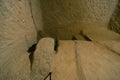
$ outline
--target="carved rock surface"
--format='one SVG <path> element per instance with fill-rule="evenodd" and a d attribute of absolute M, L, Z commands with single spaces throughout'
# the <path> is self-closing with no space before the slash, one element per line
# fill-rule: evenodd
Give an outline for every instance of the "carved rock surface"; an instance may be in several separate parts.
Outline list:
<path fill-rule="evenodd" d="M 97 26 L 95 23 L 93 27 L 93 25 L 89 25 L 88 27 L 88 25 L 84 26 L 82 33 L 83 31 L 83 35 L 87 36 L 90 40 L 95 41 L 110 41 L 108 40 L 112 41 L 110 40 L 114 41 L 118 41 L 119 43 L 120 39 L 120 35 L 114 32 L 109 30 L 104 27 L 100 26 Z"/>
<path fill-rule="evenodd" d="M 79 33 L 79 32 L 83 26 L 83 29 L 86 24 L 88 27 L 90 23 L 93 27 L 95 23 L 100 27 L 104 27 L 107 28 L 108 26 L 109 21 L 111 17 L 114 12 L 115 9 L 118 2 L 118 0 L 50 0 L 52 1 L 46 0 L 40 0 L 42 13 L 43 15 L 43 21 L 44 29 L 46 33 L 50 34 L 50 36 L 55 37 L 59 37 L 59 39 L 71 39 L 73 35 Z M 116 30 L 118 26 L 119 27 L 118 25 L 116 28 Z M 118 13 L 119 15 L 119 12 Z"/>
<path fill-rule="evenodd" d="M 31 75 L 32 80 L 44 80 L 45 77 L 50 73 L 52 68 L 51 69 L 52 64 L 52 60 L 54 53 L 55 55 L 54 46 L 54 39 L 50 38 L 44 38 L 40 40 L 37 45 L 36 49 L 34 53 L 33 60 L 32 68 Z"/>
<path fill-rule="evenodd" d="M 119 73 L 120 75 L 120 56 L 114 52 L 107 48 L 106 47 L 106 46 L 101 43 L 96 42 L 84 41 L 60 41 L 59 44 L 57 55 L 56 53 L 53 63 L 53 71 L 52 80 L 85 80 L 119 80 L 120 78 Z M 111 45 L 112 43 L 107 43 L 107 40 L 106 42 L 107 44 Z M 116 44 L 114 42 L 113 45 L 118 45 Z M 112 45 L 111 50 L 113 47 Z M 118 51 L 117 49 L 116 51 Z M 119 45 L 119 42 L 118 43 Z"/>
<path fill-rule="evenodd" d="M 30 78 L 30 66 L 29 53 L 27 51 L 30 46 L 37 42 L 37 34 L 35 25 L 32 17 L 33 15 L 31 11 L 31 6 L 30 1 L 32 0 L 0 0 L 0 80 L 29 80 Z M 34 2 L 33 4 L 35 5 Z"/>
<path fill-rule="evenodd" d="M 95 42 L 82 42 L 78 41 L 76 42 L 77 44 L 77 53 L 78 65 L 80 65 L 82 69 L 84 76 L 85 74 L 85 79 L 88 80 L 98 80 L 96 79 L 103 80 L 119 80 L 120 78 L 119 73 L 120 75 L 120 56 L 110 50 L 106 48 L 100 44 Z"/>
<path fill-rule="evenodd" d="M 27 52 L 17 52 L 17 51 L 13 53 L 14 52 L 9 51 L 11 52 L 7 55 L 8 54 L 0 54 L 0 80 L 30 80 L 30 65 L 29 56 Z"/>
<path fill-rule="evenodd" d="M 59 44 L 58 51 L 54 57 L 53 61 L 52 65 L 53 63 L 53 65 L 52 80 L 62 80 L 60 79 L 65 80 L 80 80 L 78 78 L 77 67 L 75 50 L 75 43 L 72 41 L 60 41 Z"/>

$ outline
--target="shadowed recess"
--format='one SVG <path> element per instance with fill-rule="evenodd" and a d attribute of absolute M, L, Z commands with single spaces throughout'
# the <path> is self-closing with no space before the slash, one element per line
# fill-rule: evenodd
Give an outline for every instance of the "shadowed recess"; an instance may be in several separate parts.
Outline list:
<path fill-rule="evenodd" d="M 37 43 L 35 44 L 34 44 L 29 48 L 27 52 L 31 53 L 30 54 L 29 57 L 31 65 L 31 68 L 33 63 L 34 57 L 34 55 L 33 54 L 36 48 Z"/>

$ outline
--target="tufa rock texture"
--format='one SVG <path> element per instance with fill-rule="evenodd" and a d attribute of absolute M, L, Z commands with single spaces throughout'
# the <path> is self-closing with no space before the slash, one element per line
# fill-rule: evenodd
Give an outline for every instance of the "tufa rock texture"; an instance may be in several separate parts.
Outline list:
<path fill-rule="evenodd" d="M 47 75 L 51 72 L 51 65 L 52 67 L 51 63 L 52 65 L 52 59 L 55 52 L 54 49 L 54 39 L 50 38 L 45 38 L 41 39 L 37 45 L 36 49 L 33 56 L 33 61 L 31 75 L 32 80 L 44 80 Z"/>
<path fill-rule="evenodd" d="M 33 20 L 33 17 L 31 16 L 38 15 L 36 13 L 32 14 L 31 9 L 31 5 L 33 5 L 29 3 L 31 3 L 30 0 L 10 0 L 12 1 L 6 0 L 0 0 L 0 80 L 30 80 L 30 66 L 29 53 L 27 51 L 29 47 L 33 45 L 33 44 L 37 42 L 37 29 Z M 36 17 L 34 17 L 35 21 L 36 19 Z M 34 2 L 33 4 L 35 5 Z M 40 15 L 39 17 L 41 17 Z M 41 27 L 40 25 L 39 27 Z M 34 12 L 34 9 L 33 10 Z"/>
<path fill-rule="evenodd" d="M 88 26 L 90 29 L 89 25 L 95 26 L 99 28 L 99 27 L 103 27 L 107 28 L 110 19 L 112 15 L 113 14 L 117 4 L 118 4 L 118 0 L 50 0 L 52 1 L 46 0 L 40 0 L 42 13 L 43 19 L 43 23 L 44 29 L 46 33 L 53 37 L 57 37 L 56 36 L 60 39 L 72 39 L 72 36 L 79 33 L 82 28 L 83 30 L 84 26 Z M 118 14 L 120 13 L 118 12 L 117 12 Z M 117 27 L 119 27 L 118 25 Z M 95 24 L 97 25 L 94 25 Z"/>
<path fill-rule="evenodd" d="M 111 30 L 115 31 L 115 32 L 120 34 L 120 14 L 119 16 L 120 12 L 120 0 L 119 1 L 116 6 L 114 13 L 113 13 L 109 22 L 108 28 Z"/>
<path fill-rule="evenodd" d="M 68 41 L 60 41 L 59 44 L 58 51 L 56 55 L 55 56 L 53 63 L 53 70 L 52 79 L 50 80 L 119 80 L 120 78 L 119 73 L 120 75 L 120 55 L 116 54 L 115 53 L 115 52 L 111 50 L 107 48 L 103 45 L 97 42 L 83 41 L 70 41 L 66 40 Z M 105 42 L 110 45 L 112 44 L 115 45 L 119 45 L 116 43 L 109 43 Z M 116 48 L 116 51 L 117 53 L 119 49 Z"/>

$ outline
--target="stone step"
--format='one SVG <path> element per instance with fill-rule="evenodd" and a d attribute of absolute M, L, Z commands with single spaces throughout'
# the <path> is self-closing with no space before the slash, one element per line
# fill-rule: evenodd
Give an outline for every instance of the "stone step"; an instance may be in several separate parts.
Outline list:
<path fill-rule="evenodd" d="M 77 69 L 76 60 L 75 48 L 75 44 L 74 41 L 59 41 L 59 44 L 58 51 L 55 56 L 53 62 L 53 71 L 51 72 L 53 72 L 52 76 L 52 80 L 79 80 L 78 77 Z"/>
<path fill-rule="evenodd" d="M 120 71 L 120 56 L 115 53 L 107 48 L 103 45 L 101 43 L 85 41 L 60 41 L 58 51 L 54 58 L 53 65 L 54 66 L 52 72 L 53 70 L 52 79 L 53 80 L 119 80 L 120 76 L 119 77 Z"/>

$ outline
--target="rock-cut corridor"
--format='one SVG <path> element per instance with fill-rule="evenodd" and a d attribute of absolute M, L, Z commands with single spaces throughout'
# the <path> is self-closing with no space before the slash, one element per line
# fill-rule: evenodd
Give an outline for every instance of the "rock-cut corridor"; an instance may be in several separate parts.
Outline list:
<path fill-rule="evenodd" d="M 120 80 L 120 0 L 0 0 L 0 80 Z"/>

